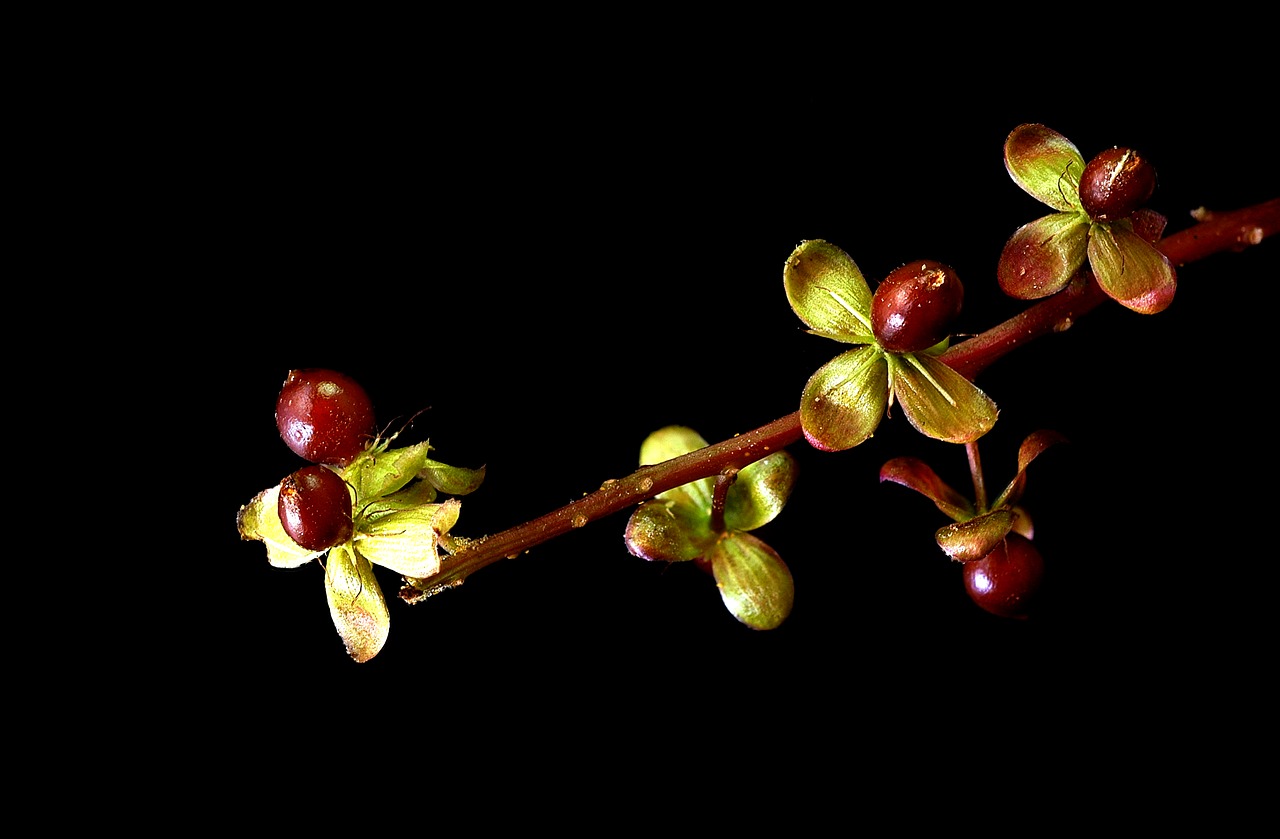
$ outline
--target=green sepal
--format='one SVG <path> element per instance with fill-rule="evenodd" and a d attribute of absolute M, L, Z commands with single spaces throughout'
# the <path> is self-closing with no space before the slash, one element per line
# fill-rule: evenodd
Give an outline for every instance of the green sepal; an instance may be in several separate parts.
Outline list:
<path fill-rule="evenodd" d="M 716 539 L 716 534 L 711 531 L 708 515 L 693 504 L 667 500 L 650 500 L 639 505 L 629 519 L 624 532 L 624 542 L 632 555 L 651 561 L 686 561 L 701 558 Z"/>
<path fill-rule="evenodd" d="M 1059 211 L 1080 211 L 1079 181 L 1086 163 L 1077 147 L 1061 134 L 1040 124 L 1024 124 L 1015 128 L 1007 137 L 1004 146 L 1004 160 L 1007 171 L 1016 184 L 1037 200 Z"/>
<path fill-rule="evenodd" d="M 777 628 L 791 613 L 794 603 L 794 582 L 788 567 L 771 547 L 752 534 L 740 532 L 730 532 L 718 539 L 707 555 L 725 607 L 740 622 L 754 629 L 767 630 Z"/>
<path fill-rule="evenodd" d="M 800 414 L 803 433 L 810 444 L 823 451 L 843 451 L 857 446 L 872 436 L 884 416 L 888 401 L 888 368 L 883 351 L 877 346 L 862 346 L 843 352 L 821 367 L 810 377 L 802 394 Z"/>
<path fill-rule="evenodd" d="M 780 451 L 749 465 L 739 472 L 726 494 L 724 516 L 727 529 L 745 531 L 753 530 L 773 520 L 783 509 L 795 484 L 798 466 L 794 458 L 787 451 Z"/>
<path fill-rule="evenodd" d="M 370 562 L 353 551 L 349 545 L 339 545 L 329 550 L 324 576 L 326 595 L 332 620 L 350 656 L 357 662 L 365 662 L 371 659 L 381 650 L 389 634 L 389 614 L 386 603 Z"/>
<path fill-rule="evenodd" d="M 845 251 L 825 240 L 806 240 L 796 247 L 784 266 L 784 288 L 793 311 L 809 328 L 812 333 L 846 343 L 866 344 L 875 342 L 870 319 L 872 293 L 861 271 Z"/>
<path fill-rule="evenodd" d="M 994 425 L 998 416 L 998 407 L 985 393 L 938 358 L 923 354 L 889 355 L 887 359 L 892 378 L 893 395 L 912 425 L 920 432 L 931 438 L 953 443 L 968 443 L 986 434 Z"/>
<path fill-rule="evenodd" d="M 452 466 L 428 458 L 417 477 L 429 483 L 441 492 L 452 495 L 466 495 L 479 488 L 485 478 L 486 466 L 475 469 Z"/>
<path fill-rule="evenodd" d="M 935 535 L 938 544 L 953 560 L 964 562 L 978 560 L 990 553 L 1014 527 L 1018 515 L 1012 510 L 1003 508 L 973 518 L 967 521 L 952 523 L 938 530 Z"/>
<path fill-rule="evenodd" d="M 1024 300 L 1038 299 L 1055 293 L 1063 289 L 1084 264 L 1087 256 L 1090 224 L 1084 213 L 1060 212 L 1037 219 L 1020 227 L 1004 245 L 997 267 L 997 280 L 1002 290 L 1009 296 Z"/>
<path fill-rule="evenodd" d="M 431 446 L 425 441 L 414 445 L 397 449 L 383 448 L 376 446 L 362 453 L 342 471 L 342 476 L 356 490 L 358 502 L 362 503 L 374 500 L 390 494 L 406 485 L 424 469 Z"/>
<path fill-rule="evenodd" d="M 1167 257 L 1133 230 L 1131 222 L 1125 220 L 1112 224 L 1094 224 L 1088 239 L 1087 252 L 1096 280 L 1105 292 L 1123 306 L 1141 314 L 1154 314 L 1162 311 L 1170 305 L 1176 293 L 1176 272 Z"/>

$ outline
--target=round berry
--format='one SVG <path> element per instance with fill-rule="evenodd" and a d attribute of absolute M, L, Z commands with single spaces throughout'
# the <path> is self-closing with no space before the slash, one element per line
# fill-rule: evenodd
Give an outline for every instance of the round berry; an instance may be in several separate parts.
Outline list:
<path fill-rule="evenodd" d="M 371 401 L 364 389 L 353 379 L 344 374 L 324 369 L 290 370 L 279 394 L 276 407 L 276 422 L 280 435 L 292 451 L 310 462 L 343 466 L 349 464 L 375 436 L 375 419 Z"/>
<path fill-rule="evenodd" d="M 998 616 L 1023 619 L 1028 617 L 1041 586 L 1044 574 L 1044 562 L 1040 553 L 1030 540 L 1015 532 L 1010 532 L 998 547 L 981 559 L 964 564 L 964 581 L 971 599 L 984 610 Z"/>
<path fill-rule="evenodd" d="M 872 328 L 877 341 L 884 350 L 897 353 L 919 352 L 935 345 L 949 334 L 950 325 L 960 312 L 963 302 L 963 286 L 957 274 L 951 267 L 935 261 L 923 260 L 909 263 L 894 270 L 879 284 L 872 298 Z"/>
<path fill-rule="evenodd" d="M 1130 148 L 1114 147 L 1098 154 L 1084 168 L 1079 185 L 1079 194 L 1082 206 L 1086 213 L 1095 221 L 1110 222 L 1129 217 L 1151 197 L 1156 184 L 1156 169 L 1147 159 Z"/>
<path fill-rule="evenodd" d="M 352 520 L 351 501 L 347 485 L 335 472 L 322 465 L 313 465 L 301 469 L 285 478 L 281 483 L 278 500 L 278 512 L 283 528 L 292 540 L 301 547 L 314 551 L 322 551 L 346 541 L 352 535 Z"/>

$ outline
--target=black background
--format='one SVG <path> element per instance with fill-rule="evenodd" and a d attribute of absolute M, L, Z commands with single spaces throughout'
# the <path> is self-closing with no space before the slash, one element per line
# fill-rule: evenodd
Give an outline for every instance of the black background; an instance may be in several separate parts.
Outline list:
<path fill-rule="evenodd" d="M 1001 158 L 1003 138 L 1020 122 L 1042 122 L 1070 137 L 1087 157 L 1113 144 L 1132 145 L 1153 159 L 1161 179 L 1150 204 L 1180 231 L 1198 206 L 1227 210 L 1276 197 L 1276 178 L 1257 158 L 1263 121 L 1246 108 L 1174 114 L 1177 96 L 1022 100 L 946 81 L 871 102 L 857 90 L 763 94 L 739 86 L 620 83 L 604 92 L 520 79 L 458 95 L 444 79 L 407 98 L 334 79 L 322 85 L 201 86 L 202 117 L 173 129 L 193 149 L 164 192 L 186 215 L 174 236 L 191 310 L 164 338 L 184 358 L 170 424 L 198 430 L 199 445 L 184 447 L 205 500 L 181 521 L 196 543 L 165 559 L 193 577 L 172 587 L 162 618 L 182 684 L 227 709 L 300 734 L 316 725 L 298 707 L 324 708 L 332 723 L 380 708 L 388 735 L 426 741 L 456 726 L 573 731 L 705 721 L 707 739 L 728 738 L 749 720 L 764 731 L 862 737 L 852 719 L 891 713 L 936 720 L 1020 704 L 1097 709 L 1140 720 L 1147 704 L 1211 682 L 1230 692 L 1250 690 L 1249 651 L 1273 622 L 1259 588 L 1264 558 L 1250 545 L 1257 469 L 1269 459 L 1260 303 L 1271 299 L 1278 257 L 1274 244 L 1185 266 L 1172 308 L 1149 318 L 1110 305 L 998 362 L 977 379 L 1002 412 L 981 447 L 990 486 L 1011 479 L 1021 438 L 1042 427 L 1070 438 L 1032 464 L 1025 498 L 1050 575 L 1043 611 L 1027 623 L 992 618 L 967 600 L 959 570 L 932 541 L 945 519 L 923 496 L 876 479 L 882 461 L 918 454 L 967 494 L 964 449 L 924 440 L 895 416 L 863 447 L 832 455 L 793 445 L 802 472 L 790 505 L 758 533 L 788 561 L 798 589 L 793 616 L 775 632 L 752 632 L 727 614 L 710 579 L 691 565 L 650 564 L 626 553 L 621 514 L 479 571 L 464 586 L 411 607 L 394 598 L 399 579 L 378 570 L 391 607 L 391 638 L 374 661 L 350 662 L 328 616 L 319 564 L 280 571 L 234 528 L 238 507 L 300 465 L 275 432 L 274 398 L 289 368 L 330 366 L 363 381 L 387 427 L 422 411 L 401 439 L 430 439 L 439 461 L 489 468 L 483 487 L 464 499 L 457 534 L 479 537 L 547 512 L 633 470 L 642 438 L 667 423 L 687 424 L 715 442 L 795 411 L 806 378 L 841 347 L 805 332 L 782 293 L 782 263 L 802 239 L 825 238 L 848 250 L 872 283 L 911 258 L 949 262 L 967 285 L 959 332 L 979 332 L 1020 310 L 995 289 L 995 262 L 1013 229 L 1048 212 L 1008 179 Z"/>

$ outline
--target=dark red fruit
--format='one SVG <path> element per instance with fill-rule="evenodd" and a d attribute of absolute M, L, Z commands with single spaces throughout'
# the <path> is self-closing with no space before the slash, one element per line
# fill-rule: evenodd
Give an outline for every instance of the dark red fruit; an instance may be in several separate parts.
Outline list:
<path fill-rule="evenodd" d="M 949 334 L 950 325 L 960 312 L 963 301 L 963 286 L 956 273 L 950 266 L 934 261 L 925 260 L 911 262 L 892 271 L 878 286 L 873 296 L 871 311 L 873 332 L 882 349 L 896 353 L 919 352 L 935 345 Z"/>
<path fill-rule="evenodd" d="M 352 534 L 351 498 L 346 483 L 333 471 L 323 465 L 313 465 L 301 469 L 285 478 L 281 484 L 278 501 L 278 513 L 284 529 L 291 539 L 301 547 L 314 551 L 322 551 L 346 541 Z"/>
<path fill-rule="evenodd" d="M 983 558 L 966 563 L 964 567 L 964 579 L 967 591 L 975 603 L 985 610 L 998 616 L 1023 619 L 1029 616 L 1044 577 L 1044 562 L 1040 553 L 1030 540 L 1012 531 L 997 548 Z"/>
<path fill-rule="evenodd" d="M 318 369 L 304 369 L 289 371 L 277 400 L 276 419 L 278 429 L 286 444 L 298 455 L 311 462 L 343 466 L 349 464 L 375 436 L 375 420 L 371 400 L 361 386 L 347 375 L 330 370 Z"/>
<path fill-rule="evenodd" d="M 1156 168 L 1146 159 L 1130 148 L 1114 147 L 1095 156 L 1084 168 L 1079 185 L 1079 195 L 1083 209 L 1095 221 L 1110 222 L 1129 217 L 1151 197 L 1156 184 Z"/>

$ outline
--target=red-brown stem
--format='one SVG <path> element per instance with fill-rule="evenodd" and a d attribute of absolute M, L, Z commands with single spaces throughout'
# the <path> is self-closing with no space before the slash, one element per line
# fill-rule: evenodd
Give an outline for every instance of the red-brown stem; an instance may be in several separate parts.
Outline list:
<path fill-rule="evenodd" d="M 504 558 L 512 558 L 531 548 L 588 523 L 638 504 L 664 491 L 698 480 L 741 468 L 800 440 L 803 434 L 798 410 L 755 430 L 659 464 L 644 467 L 624 478 L 606 481 L 600 489 L 547 514 L 493 535 L 473 540 L 452 539 L 453 554 L 443 560 L 441 571 L 402 594 L 410 600 L 460 583 L 473 572 Z M 953 346 L 940 358 L 970 380 L 991 363 L 1032 339 L 1051 333 L 1060 324 L 1075 319 L 1109 299 L 1086 270 L 1066 290 L 1033 305 L 1002 324 Z M 1280 232 L 1280 199 L 1221 214 L 1202 213 L 1197 225 L 1161 240 L 1158 246 L 1176 267 L 1222 252 L 1242 250 Z"/>

